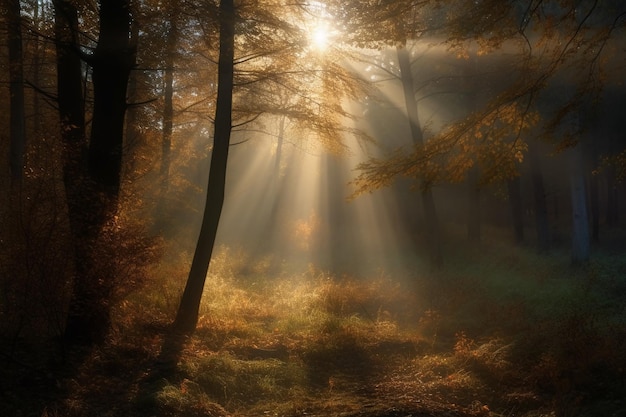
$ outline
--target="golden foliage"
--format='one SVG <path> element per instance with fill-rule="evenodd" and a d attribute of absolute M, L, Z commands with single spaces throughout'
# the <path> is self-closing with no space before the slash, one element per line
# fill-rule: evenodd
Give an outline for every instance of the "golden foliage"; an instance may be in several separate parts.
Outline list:
<path fill-rule="evenodd" d="M 482 112 L 477 112 L 454 124 L 427 140 L 423 146 L 417 145 L 410 149 L 398 149 L 385 159 L 373 159 L 359 165 L 358 169 L 362 173 L 352 182 L 356 189 L 355 195 L 375 190 L 389 185 L 399 176 L 409 177 L 428 185 L 440 183 L 456 183 L 464 180 L 469 170 L 475 166 L 481 167 L 482 183 L 498 182 L 518 175 L 519 164 L 523 161 L 528 145 L 521 138 L 522 132 L 526 132 L 538 123 L 539 115 L 521 106 L 516 102 L 494 103 L 496 104 Z"/>

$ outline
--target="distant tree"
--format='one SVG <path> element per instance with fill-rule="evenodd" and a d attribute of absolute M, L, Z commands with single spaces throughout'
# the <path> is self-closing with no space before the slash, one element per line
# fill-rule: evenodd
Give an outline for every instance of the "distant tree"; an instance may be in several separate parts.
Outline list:
<path fill-rule="evenodd" d="M 586 187 L 580 145 L 568 151 L 571 153 L 570 160 L 570 189 L 572 209 L 572 262 L 575 264 L 584 264 L 589 260 L 590 252 L 590 239 L 588 209 Z"/>
<path fill-rule="evenodd" d="M 10 167 L 12 184 L 17 185 L 21 182 L 24 169 L 24 164 L 26 136 L 25 108 L 24 87 L 24 67 L 22 37 L 22 24 L 20 0 L 3 0 L 2 4 L 6 18 L 8 33 L 9 65 L 10 101 Z"/>
<path fill-rule="evenodd" d="M 434 180 L 444 182 L 454 181 L 477 164 L 481 165 L 481 172 L 493 181 L 519 176 L 519 164 L 524 161 L 527 148 L 526 142 L 532 126 L 541 125 L 532 131 L 553 142 L 559 148 L 568 146 L 566 138 L 560 138 L 564 120 L 586 100 L 597 95 L 606 76 L 603 71 L 611 66 L 607 51 L 615 46 L 616 29 L 624 25 L 625 7 L 615 2 L 502 2 L 487 0 L 470 3 L 451 1 L 438 9 L 446 15 L 446 25 L 428 24 L 419 33 L 426 33 L 433 27 L 433 36 L 439 35 L 452 49 L 462 52 L 467 50 L 468 40 L 479 45 L 478 54 L 497 53 L 506 47 L 508 51 L 517 51 L 516 59 L 509 59 L 514 65 L 506 70 L 510 80 L 490 101 L 472 115 L 454 123 L 428 140 L 423 147 L 416 147 L 410 156 L 400 150 L 386 160 L 373 160 L 361 166 L 362 174 L 357 180 L 357 184 L 368 190 L 389 184 L 397 176 L 416 178 L 428 174 L 428 166 L 437 171 Z M 546 221 L 538 220 L 539 242 L 548 242 Z M 546 88 L 559 85 L 566 94 L 551 97 Z M 539 104 L 547 99 L 552 103 L 548 113 Z M 545 194 L 539 182 L 535 181 L 536 196 Z M 534 210 L 543 217 L 543 210 Z M 539 119 L 539 109 L 544 117 Z M 422 17 L 421 22 L 429 22 Z"/>
<path fill-rule="evenodd" d="M 159 207 L 162 207 L 169 184 L 169 174 L 171 162 L 171 156 L 174 110 L 173 104 L 174 90 L 174 79 L 176 55 L 178 32 L 178 21 L 180 12 L 177 2 L 167 7 L 168 13 L 168 29 L 166 37 L 164 79 L 164 85 L 163 94 L 164 98 L 163 115 L 163 124 L 161 150 L 160 179 L 161 183 Z"/>
<path fill-rule="evenodd" d="M 519 245 L 524 242 L 524 216 L 522 202 L 521 180 L 518 175 L 507 181 L 507 191 L 510 208 L 514 234 L 515 243 Z"/>
<path fill-rule="evenodd" d="M 543 171 L 541 164 L 542 159 L 539 148 L 542 144 L 535 140 L 529 146 L 528 158 L 529 160 L 533 197 L 533 209 L 535 217 L 535 228 L 537 239 L 537 247 L 540 252 L 545 252 L 549 250 L 550 246 L 549 220 L 548 215 L 547 196 L 545 186 Z"/>
<path fill-rule="evenodd" d="M 433 10 L 429 4 L 408 0 L 392 2 L 376 2 L 368 6 L 367 11 L 357 2 L 331 2 L 331 8 L 342 21 L 346 33 L 341 41 L 358 48 L 382 48 L 391 46 L 395 49 L 397 66 L 392 70 L 384 69 L 399 81 L 402 87 L 405 109 L 411 140 L 415 147 L 423 147 L 425 143 L 423 128 L 420 119 L 411 56 L 411 47 L 423 32 L 428 20 L 432 18 Z M 442 244 L 442 234 L 432 189 L 434 183 L 430 177 L 422 175 L 418 179 L 423 209 L 427 243 L 429 251 L 431 265 L 435 268 L 439 268 L 443 265 Z"/>

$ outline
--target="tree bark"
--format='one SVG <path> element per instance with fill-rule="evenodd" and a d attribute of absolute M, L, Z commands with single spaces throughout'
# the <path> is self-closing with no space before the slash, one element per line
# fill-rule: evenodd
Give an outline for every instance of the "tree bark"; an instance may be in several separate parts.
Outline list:
<path fill-rule="evenodd" d="M 590 244 L 589 225 L 587 205 L 587 197 L 585 187 L 585 179 L 583 167 L 582 154 L 579 143 L 575 148 L 570 150 L 570 187 L 572 207 L 572 263 L 577 264 L 583 264 L 588 262 L 590 254 Z"/>
<path fill-rule="evenodd" d="M 609 167 L 606 175 L 607 189 L 606 223 L 607 227 L 611 228 L 617 226 L 619 223 L 619 194 L 618 185 L 616 178 L 615 167 Z"/>
<path fill-rule="evenodd" d="M 600 211 L 599 188 L 598 178 L 597 174 L 591 173 L 589 175 L 589 188 L 590 200 L 591 220 L 592 232 L 591 234 L 593 242 L 598 243 L 600 240 Z"/>
<path fill-rule="evenodd" d="M 598 175 L 595 171 L 598 166 L 598 146 L 596 140 L 589 140 L 582 144 L 585 149 L 584 153 L 586 157 L 583 163 L 587 174 L 589 189 L 589 206 L 591 218 L 591 237 L 593 242 L 598 243 L 600 239 L 600 205 L 599 186 Z"/>
<path fill-rule="evenodd" d="M 136 104 L 139 100 L 139 75 L 137 71 L 130 71 L 127 90 L 127 106 L 125 118 L 125 136 L 124 140 L 126 153 L 125 155 L 124 168 L 128 172 L 135 172 L 137 157 L 137 149 L 142 139 L 138 124 L 138 105 Z M 132 48 L 136 49 L 139 42 L 139 25 L 135 20 L 131 24 L 130 44 Z M 138 65 L 135 57 L 134 66 Z"/>
<path fill-rule="evenodd" d="M 545 252 L 549 250 L 550 244 L 549 229 L 548 214 L 546 196 L 539 152 L 536 142 L 529 145 L 529 157 L 531 169 L 531 177 L 533 189 L 535 220 L 535 224 L 537 239 L 537 247 L 540 252 Z"/>
<path fill-rule="evenodd" d="M 22 33 L 21 28 L 21 12 L 19 0 L 5 0 L 3 5 L 5 9 L 8 34 L 9 64 L 10 113 L 10 162 L 11 182 L 14 186 L 20 184 L 23 176 L 25 147 L 26 140 L 25 105 L 24 90 Z"/>
<path fill-rule="evenodd" d="M 413 77 L 410 65 L 409 53 L 405 44 L 396 47 L 406 108 L 410 126 L 411 136 L 414 144 L 418 146 L 424 146 L 423 134 L 419 119 L 417 102 L 415 98 Z M 442 268 L 443 264 L 443 257 L 441 245 L 441 230 L 432 191 L 431 185 L 428 180 L 423 179 L 421 186 L 421 193 L 425 219 L 431 267 L 438 269 Z"/>
<path fill-rule="evenodd" d="M 33 9 L 33 15 L 34 37 L 33 43 L 32 76 L 34 86 L 39 86 L 41 81 L 41 67 L 42 43 L 40 38 L 42 38 L 39 33 L 41 27 L 46 18 L 45 13 L 45 9 L 40 2 L 42 0 L 36 0 Z M 40 99 L 39 94 L 36 93 L 32 95 L 33 132 L 43 132 L 42 115 L 40 104 Z"/>
<path fill-rule="evenodd" d="M 71 343 L 93 344 L 103 341 L 109 331 L 111 303 L 115 266 L 108 263 L 115 257 L 108 255 L 104 261 L 96 248 L 102 241 L 101 232 L 116 212 L 120 187 L 122 151 L 127 84 L 131 66 L 134 61 L 134 52 L 129 46 L 130 12 L 128 0 L 112 0 L 100 3 L 100 31 L 98 44 L 89 62 L 93 67 L 94 106 L 92 126 L 88 150 L 84 137 L 84 119 L 80 97 L 81 93 L 79 84 L 81 64 L 76 55 L 78 50 L 76 36 L 78 24 L 76 10 L 70 1 L 55 0 L 55 12 L 59 34 L 63 39 L 58 50 L 59 103 L 61 118 L 66 146 L 65 178 L 71 227 L 75 238 L 76 252 L 76 268 L 65 331 L 65 340 Z"/>
<path fill-rule="evenodd" d="M 177 5 L 173 5 L 169 18 L 169 28 L 166 39 L 165 73 L 164 76 L 164 104 L 162 116 L 163 124 L 161 147 L 160 184 L 160 194 L 157 209 L 157 222 L 161 219 L 165 210 L 166 196 L 169 186 L 169 175 L 171 159 L 171 150 L 173 127 L 173 118 L 174 72 L 176 48 L 178 33 L 177 23 L 178 15 L 178 9 Z"/>
<path fill-rule="evenodd" d="M 507 182 L 509 200 L 511 211 L 515 242 L 517 244 L 522 244 L 524 240 L 524 226 L 522 202 L 521 185 L 520 177 L 515 177 Z"/>
<path fill-rule="evenodd" d="M 235 13 L 233 0 L 222 0 L 219 7 L 220 31 L 220 44 L 218 70 L 218 89 L 214 130 L 214 139 L 204 213 L 200 232 L 187 282 L 174 323 L 174 330 L 179 333 L 188 334 L 193 333 L 197 324 L 200 304 L 207 273 L 213 250 L 224 200 L 226 175 L 230 137 L 232 126 L 232 102 L 234 71 L 234 63 Z"/>
<path fill-rule="evenodd" d="M 468 240 L 475 242 L 481 241 L 481 220 L 480 199 L 479 172 L 476 166 L 469 170 L 468 179 L 468 207 L 467 232 Z"/>
<path fill-rule="evenodd" d="M 120 181 L 127 86 L 131 68 L 134 62 L 134 52 L 129 42 L 130 24 L 130 0 L 109 0 L 101 2 L 99 15 L 100 19 L 100 30 L 98 42 L 91 60 L 93 68 L 94 109 L 89 148 L 89 170 L 91 178 L 111 201 L 112 205 L 116 204 L 120 186 Z"/>

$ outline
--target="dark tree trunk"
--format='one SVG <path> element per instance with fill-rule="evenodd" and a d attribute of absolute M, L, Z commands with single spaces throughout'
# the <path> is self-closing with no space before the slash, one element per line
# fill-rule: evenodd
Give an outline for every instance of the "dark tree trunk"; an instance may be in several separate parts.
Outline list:
<path fill-rule="evenodd" d="M 519 177 L 515 177 L 507 182 L 508 190 L 508 194 L 511 211 L 514 234 L 516 244 L 521 244 L 524 240 L 524 225 L 522 201 L 521 182 Z"/>
<path fill-rule="evenodd" d="M 619 223 L 619 194 L 618 185 L 616 180 L 615 167 L 609 167 L 606 177 L 607 187 L 607 195 L 606 218 L 606 223 L 608 227 L 616 227 Z"/>
<path fill-rule="evenodd" d="M 127 92 L 127 99 L 128 103 L 125 120 L 125 136 L 124 140 L 126 152 L 124 164 L 124 168 L 129 172 L 134 172 L 136 167 L 136 163 L 138 159 L 136 152 L 142 138 L 139 130 L 138 121 L 138 105 L 136 104 L 139 100 L 139 90 L 138 86 L 139 80 L 139 73 L 136 71 L 130 71 Z M 139 42 L 139 25 L 135 20 L 131 25 L 131 39 L 130 41 L 132 48 L 136 49 Z M 136 67 L 136 55 L 134 64 Z"/>
<path fill-rule="evenodd" d="M 572 207 L 572 262 L 575 264 L 584 264 L 589 260 L 590 252 L 590 247 L 589 224 L 587 206 L 587 197 L 585 187 L 585 178 L 584 174 L 582 152 L 579 145 L 570 151 L 570 187 Z"/>
<path fill-rule="evenodd" d="M 33 16 L 34 36 L 33 44 L 32 74 L 32 78 L 34 86 L 39 86 L 41 82 L 41 63 L 42 43 L 40 38 L 42 38 L 39 33 L 41 26 L 41 22 L 46 22 L 45 9 L 40 3 L 41 0 L 36 0 L 33 9 Z M 43 130 L 42 119 L 39 94 L 32 94 L 33 116 L 33 127 L 35 132 L 42 132 Z"/>
<path fill-rule="evenodd" d="M 10 163 L 11 181 L 13 185 L 19 184 L 22 179 L 24 167 L 25 141 L 26 143 L 25 103 L 23 83 L 24 82 L 23 71 L 23 56 L 21 22 L 21 12 L 19 0 L 4 0 L 4 4 L 8 33 L 9 65 L 10 113 Z"/>
<path fill-rule="evenodd" d="M 409 54 L 405 44 L 397 47 L 397 54 L 401 77 L 405 102 L 413 143 L 418 146 L 424 146 L 423 134 L 419 119 L 417 102 L 415 98 L 413 77 L 411 69 Z M 430 254 L 431 268 L 440 269 L 443 265 L 443 257 L 441 245 L 442 235 L 430 182 L 426 179 L 422 179 L 421 192 L 424 210 L 424 214 L 427 231 L 427 238 Z"/>
<path fill-rule="evenodd" d="M 330 270 L 342 273 L 348 272 L 352 257 L 350 251 L 355 245 L 349 239 L 349 233 L 350 227 L 345 205 L 347 195 L 344 186 L 347 182 L 344 173 L 341 168 L 340 156 L 327 154 L 322 156 L 322 170 L 320 190 L 320 197 L 318 203 L 321 223 L 319 241 L 317 247 L 322 265 Z"/>
<path fill-rule="evenodd" d="M 90 242 L 94 238 L 92 229 L 89 224 L 89 210 L 92 203 L 87 196 L 86 167 L 86 157 L 87 143 L 85 133 L 85 124 L 83 99 L 81 61 L 77 53 L 78 14 L 72 2 L 65 0 L 54 0 L 57 76 L 58 103 L 61 133 L 65 151 L 63 169 L 63 175 L 70 227 L 74 239 L 75 273 L 72 303 L 65 332 L 66 339 L 70 342 L 90 340 L 89 331 L 79 335 L 79 330 L 74 330 L 72 316 L 77 316 L 84 310 L 75 295 L 83 291 L 75 288 L 88 280 L 87 276 L 91 273 L 91 255 L 89 250 Z"/>
<path fill-rule="evenodd" d="M 587 180 L 589 199 L 589 204 L 591 232 L 591 240 L 596 243 L 599 242 L 600 234 L 600 198 L 599 183 L 597 169 L 599 164 L 598 159 L 598 142 L 591 137 L 585 140 L 580 143 L 582 155 L 585 157 L 581 160 L 582 165 L 580 169 L 584 170 L 584 175 Z M 590 127 L 596 127 L 597 121 L 593 111 L 585 111 L 586 115 L 584 122 L 591 123 Z"/>
<path fill-rule="evenodd" d="M 122 153 L 127 87 L 130 71 L 134 61 L 134 52 L 129 42 L 130 24 L 130 0 L 110 0 L 101 2 L 99 15 L 100 19 L 100 32 L 97 46 L 91 59 L 93 70 L 94 107 L 89 149 L 89 168 L 90 176 L 109 201 L 111 208 L 116 206 L 119 192 L 122 157 Z"/>
<path fill-rule="evenodd" d="M 600 235 L 600 213 L 599 190 L 598 178 L 597 174 L 591 173 L 589 175 L 589 186 L 590 202 L 591 220 L 592 232 L 591 234 L 593 242 L 598 243 Z"/>
<path fill-rule="evenodd" d="M 545 188 L 538 146 L 535 142 L 529 145 L 529 157 L 531 169 L 531 177 L 533 189 L 535 220 L 535 224 L 537 239 L 537 247 L 540 252 L 545 252 L 549 250 L 550 245 L 549 226 L 547 205 Z"/>
<path fill-rule="evenodd" d="M 65 177 L 71 226 L 74 234 L 76 247 L 76 268 L 65 332 L 65 338 L 67 342 L 89 344 L 101 342 L 109 331 L 111 300 L 115 268 L 111 263 L 114 256 L 103 256 L 95 248 L 103 244 L 101 234 L 103 228 L 116 212 L 120 185 L 122 148 L 128 77 L 135 56 L 129 45 L 130 13 L 128 0 L 113 0 L 101 3 L 100 14 L 100 33 L 97 47 L 90 61 L 93 67 L 94 108 L 91 134 L 88 150 L 84 140 L 84 123 L 81 114 L 82 108 L 80 94 L 80 62 L 75 55 L 77 26 L 76 10 L 69 1 L 55 0 L 58 36 L 62 36 L 58 51 L 59 81 L 59 98 L 62 122 L 66 127 L 69 120 L 75 121 L 64 134 L 67 150 Z"/>
<path fill-rule="evenodd" d="M 193 332 L 197 324 L 200 304 L 207 273 L 213 250 L 224 200 L 227 163 L 232 122 L 232 104 L 234 61 L 234 42 L 235 32 L 234 27 L 235 15 L 233 0 L 221 0 L 219 9 L 220 29 L 220 47 L 218 69 L 218 88 L 214 132 L 214 139 L 209 176 L 205 208 L 200 233 L 185 289 L 182 297 L 174 324 L 175 331 L 188 334 Z"/>
<path fill-rule="evenodd" d="M 81 60 L 77 53 L 78 47 L 78 13 L 70 0 L 54 0 L 55 29 L 56 47 L 58 101 L 62 135 L 65 147 L 64 178 L 68 200 L 68 204 L 78 200 L 79 196 L 74 194 L 73 190 L 77 193 L 86 166 L 84 157 L 87 147 L 85 132 L 85 125 L 82 80 Z M 72 207 L 70 207 L 70 217 L 73 218 L 72 213 Z"/>
<path fill-rule="evenodd" d="M 178 12 L 177 6 L 174 4 L 169 21 L 170 25 L 166 40 L 165 72 L 164 81 L 164 103 L 163 114 L 162 151 L 160 171 L 160 187 L 159 214 L 163 213 L 163 206 L 167 192 L 169 183 L 170 160 L 172 135 L 173 129 L 173 99 L 174 87 L 173 89 L 175 57 L 178 32 L 177 26 Z"/>
<path fill-rule="evenodd" d="M 265 228 L 261 235 L 264 239 L 263 242 L 258 243 L 263 246 L 265 251 L 271 251 L 278 244 L 281 228 L 285 225 L 281 224 L 281 219 L 285 195 L 287 190 L 287 183 L 281 180 L 281 165 L 283 157 L 283 153 L 285 126 L 285 116 L 280 116 L 277 139 L 276 151 L 274 158 L 273 174 L 268 179 L 270 182 L 267 187 L 268 191 L 267 196 L 269 207 L 268 218 L 265 223 Z M 270 237 L 271 244 L 267 245 L 266 237 Z"/>
<path fill-rule="evenodd" d="M 468 207 L 467 230 L 468 240 L 476 242 L 481 240 L 481 222 L 480 197 L 479 174 L 478 167 L 474 167 L 469 171 L 468 178 Z"/>

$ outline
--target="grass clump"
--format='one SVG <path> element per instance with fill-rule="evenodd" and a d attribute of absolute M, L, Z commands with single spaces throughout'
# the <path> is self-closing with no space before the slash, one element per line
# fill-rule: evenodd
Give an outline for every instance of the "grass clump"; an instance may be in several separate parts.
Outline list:
<path fill-rule="evenodd" d="M 264 359 L 247 359 L 239 358 L 229 352 L 222 352 L 188 360 L 182 365 L 182 371 L 190 385 L 212 400 L 229 409 L 271 409 L 272 405 L 288 402 L 306 385 L 305 374 L 300 366 L 296 362 L 282 361 L 274 358 Z"/>
<path fill-rule="evenodd" d="M 156 396 L 156 405 L 160 416 L 165 417 L 176 417 L 180 416 L 195 417 L 223 417 L 229 415 L 227 411 L 210 399 L 198 385 L 191 380 L 185 379 L 177 386 L 166 384 Z"/>

